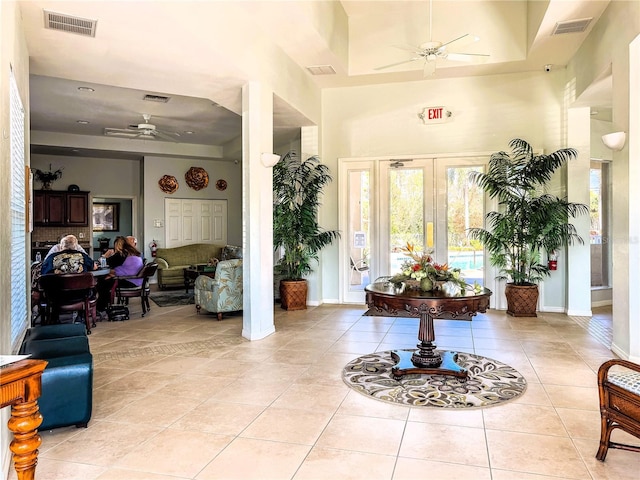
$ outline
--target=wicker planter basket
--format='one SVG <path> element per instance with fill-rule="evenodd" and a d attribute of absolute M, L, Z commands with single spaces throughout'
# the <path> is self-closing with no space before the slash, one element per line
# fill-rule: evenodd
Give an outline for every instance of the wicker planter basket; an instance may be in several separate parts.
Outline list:
<path fill-rule="evenodd" d="M 516 285 L 508 283 L 505 288 L 505 294 L 507 301 L 507 314 L 516 317 L 537 317 L 536 311 L 539 293 L 538 287 L 536 284 L 526 285 Z"/>
<path fill-rule="evenodd" d="M 280 289 L 281 307 L 286 310 L 303 310 L 307 308 L 306 304 L 308 285 L 306 280 L 280 280 Z"/>

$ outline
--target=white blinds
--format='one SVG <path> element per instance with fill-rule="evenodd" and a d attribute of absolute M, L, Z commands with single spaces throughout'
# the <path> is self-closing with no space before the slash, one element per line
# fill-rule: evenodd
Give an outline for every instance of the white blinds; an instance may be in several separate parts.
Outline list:
<path fill-rule="evenodd" d="M 25 115 L 16 82 L 12 72 L 10 78 L 10 132 L 11 166 L 11 242 L 10 250 L 11 268 L 11 336 L 12 351 L 17 352 L 19 342 L 28 325 L 27 302 L 27 271 L 26 242 L 26 229 L 25 162 L 24 141 Z"/>

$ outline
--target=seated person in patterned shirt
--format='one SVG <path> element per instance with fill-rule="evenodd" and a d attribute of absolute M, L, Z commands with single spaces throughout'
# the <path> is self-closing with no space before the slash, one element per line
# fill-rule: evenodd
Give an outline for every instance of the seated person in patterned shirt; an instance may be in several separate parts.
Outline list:
<path fill-rule="evenodd" d="M 51 247 L 49 251 L 47 253 L 45 258 L 49 257 L 50 256 L 55 253 L 57 253 L 61 251 L 61 243 L 64 238 L 70 235 L 65 235 L 63 236 L 62 236 L 59 243 Z M 83 247 L 79 244 L 77 242 L 77 250 L 83 252 L 83 253 L 87 253 Z"/>
<path fill-rule="evenodd" d="M 46 257 L 43 262 L 41 271 L 42 275 L 53 273 L 57 274 L 80 273 L 84 273 L 96 269 L 96 265 L 93 259 L 83 252 L 78 250 L 78 243 L 75 235 L 68 235 L 63 237 L 60 243 L 60 251 Z"/>

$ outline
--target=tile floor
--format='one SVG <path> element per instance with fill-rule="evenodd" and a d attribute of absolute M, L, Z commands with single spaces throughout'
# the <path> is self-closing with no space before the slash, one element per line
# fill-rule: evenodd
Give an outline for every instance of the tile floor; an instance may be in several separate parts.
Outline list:
<path fill-rule="evenodd" d="M 596 369 L 613 355 L 605 345 L 608 313 L 603 308 L 592 318 L 606 333 L 595 338 L 590 332 L 589 319 L 575 320 L 562 314 L 542 314 L 537 318 L 512 318 L 497 310 L 476 316 L 472 322 L 436 320 L 437 346 L 482 354 L 505 362 L 522 372 L 529 384 L 523 397 L 498 407 L 457 411 L 396 406 L 370 399 L 350 389 L 341 381 L 341 367 L 358 355 L 379 350 L 415 347 L 417 327 L 385 317 L 363 317 L 364 306 L 323 305 L 300 312 L 285 312 L 275 306 L 276 333 L 258 342 L 241 339 L 242 315 L 229 316 L 219 323 L 213 315 L 196 315 L 194 306 L 154 308 L 142 320 L 138 301 L 134 299 L 131 321 L 98 324 L 90 338 L 95 365 L 93 417 L 87 429 L 65 428 L 44 432 L 37 471 L 37 480 L 286 479 L 412 479 L 425 476 L 431 479 L 513 480 L 578 479 L 639 480 L 640 454 L 611 449 L 604 464 L 594 458 L 600 437 Z M 620 441 L 639 442 L 616 429 L 614 436 Z"/>

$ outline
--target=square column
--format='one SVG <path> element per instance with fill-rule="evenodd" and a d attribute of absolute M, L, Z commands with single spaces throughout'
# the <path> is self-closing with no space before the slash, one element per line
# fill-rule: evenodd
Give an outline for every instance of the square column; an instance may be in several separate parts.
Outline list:
<path fill-rule="evenodd" d="M 250 340 L 259 340 L 275 332 L 274 320 L 273 261 L 273 176 L 271 167 L 265 167 L 261 161 L 261 153 L 273 153 L 273 92 L 258 82 L 249 82 L 242 87 L 242 158 L 243 200 L 242 204 L 243 224 L 243 325 L 242 336 Z"/>

